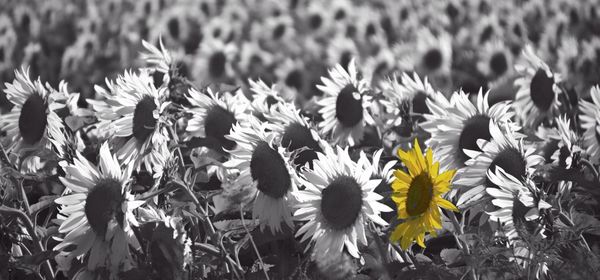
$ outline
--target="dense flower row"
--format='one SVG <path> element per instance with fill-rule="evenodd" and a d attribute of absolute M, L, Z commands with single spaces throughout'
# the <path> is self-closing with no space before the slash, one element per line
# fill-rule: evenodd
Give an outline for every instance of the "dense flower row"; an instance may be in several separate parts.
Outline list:
<path fill-rule="evenodd" d="M 74 87 L 64 81 L 41 82 L 53 67 L 39 68 L 52 54 L 32 51 L 35 47 L 25 47 L 24 65 L 4 87 L 9 109 L 0 118 L 1 167 L 0 252 L 11 271 L 22 271 L 28 254 L 34 254 L 45 278 L 104 279 L 259 277 L 344 279 L 359 274 L 382 279 L 411 276 L 484 279 L 555 278 L 589 279 L 599 271 L 599 217 L 600 111 L 600 73 L 589 70 L 600 64 L 600 42 L 592 33 L 600 24 L 593 1 L 554 1 L 547 6 L 541 1 L 505 1 L 375 2 L 365 5 L 343 0 L 327 2 L 301 1 L 251 1 L 240 6 L 230 1 L 178 1 L 173 6 L 157 1 L 71 4 L 59 12 L 48 6 L 50 25 L 40 24 L 34 13 L 18 3 L 10 16 L 0 15 L 0 27 L 2 53 L 13 54 L 25 44 L 48 44 L 41 29 L 69 25 L 63 16 L 85 8 L 87 14 L 75 44 L 62 53 L 61 76 L 83 77 L 106 51 L 117 52 L 122 66 L 139 65 L 108 79 L 108 70 Z M 139 54 L 132 51 L 139 41 L 143 45 Z M 15 66 L 4 60 L 0 70 Z"/>

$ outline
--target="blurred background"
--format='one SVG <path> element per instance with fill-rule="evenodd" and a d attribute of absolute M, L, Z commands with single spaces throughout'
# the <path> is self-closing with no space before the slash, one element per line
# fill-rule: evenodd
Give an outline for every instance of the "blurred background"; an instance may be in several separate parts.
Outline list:
<path fill-rule="evenodd" d="M 600 6 L 597 0 L 506 0 L 441 0 L 437 1 L 381 0 L 377 1 L 259 0 L 234 1 L 230 0 L 115 0 L 97 1 L 37 0 L 2 0 L 0 6 L 0 80 L 2 84 L 13 79 L 15 69 L 28 65 L 32 74 L 56 87 L 61 79 L 68 81 L 70 91 L 79 92 L 86 97 L 94 97 L 93 84 L 103 84 L 105 77 L 113 78 L 122 70 L 138 66 L 142 39 L 158 46 L 159 36 L 178 62 L 178 72 L 198 84 L 223 83 L 245 87 L 248 78 L 261 78 L 269 83 L 277 83 L 301 104 L 320 92 L 314 86 L 327 69 L 337 63 L 346 64 L 355 56 L 363 75 L 371 78 L 373 83 L 396 71 L 415 71 L 421 75 L 427 75 L 433 86 L 446 92 L 461 88 L 467 92 L 475 92 L 481 87 L 492 90 L 491 102 L 514 97 L 512 65 L 520 59 L 521 48 L 526 44 L 534 45 L 542 59 L 564 76 L 574 93 L 582 95 L 592 85 L 600 82 Z M 3 92 L 0 96 L 1 112 L 9 109 Z"/>

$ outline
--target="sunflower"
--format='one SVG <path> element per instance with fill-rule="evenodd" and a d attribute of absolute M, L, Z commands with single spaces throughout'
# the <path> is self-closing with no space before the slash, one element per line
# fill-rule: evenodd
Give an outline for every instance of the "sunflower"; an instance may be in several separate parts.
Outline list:
<path fill-rule="evenodd" d="M 580 137 L 571 128 L 571 121 L 564 115 L 556 118 L 555 117 L 556 127 L 550 137 L 558 141 L 558 149 L 552 154 L 551 158 L 553 162 L 564 168 L 569 169 L 573 167 L 574 159 L 582 150 L 580 146 Z"/>
<path fill-rule="evenodd" d="M 354 10 L 350 1 L 346 0 L 333 0 L 335 1 L 330 1 L 328 9 L 329 8 L 331 12 L 332 10 L 333 20 L 333 21 L 338 22 L 347 20 L 352 17 L 355 11 Z"/>
<path fill-rule="evenodd" d="M 392 198 L 398 207 L 398 218 L 404 221 L 394 229 L 390 237 L 391 242 L 398 242 L 405 251 L 415 239 L 417 244 L 424 248 L 424 239 L 426 233 L 436 234 L 435 230 L 442 228 L 440 212 L 439 207 L 454 211 L 459 211 L 451 202 L 441 197 L 445 193 L 450 190 L 450 184 L 456 170 L 447 170 L 440 173 L 440 162 L 434 162 L 432 149 L 428 148 L 424 157 L 416 138 L 413 149 L 408 151 L 398 150 L 398 156 L 408 169 L 408 173 L 402 170 L 394 171 L 395 179 L 392 184 Z"/>
<path fill-rule="evenodd" d="M 472 27 L 476 30 L 462 29 L 466 31 L 469 30 L 468 34 L 469 33 L 474 32 L 468 37 L 472 38 L 471 43 L 476 46 L 485 44 L 494 39 L 503 37 L 503 29 L 499 24 L 499 20 L 497 15 L 492 13 L 493 14 L 486 15 L 477 19 L 478 22 L 474 23 Z"/>
<path fill-rule="evenodd" d="M 473 150 L 468 154 L 471 159 L 465 162 L 466 167 L 460 170 L 455 179 L 454 184 L 467 187 L 467 191 L 460 195 L 457 205 L 461 208 L 464 203 L 478 201 L 482 196 L 482 191 L 487 187 L 495 187 L 494 183 L 490 181 L 486 175 L 488 170 L 494 171 L 499 167 L 512 176 L 519 179 L 525 178 L 535 171 L 535 167 L 544 161 L 543 157 L 535 154 L 535 146 L 523 143 L 523 135 L 517 133 L 506 124 L 502 128 L 497 125 L 490 125 L 489 129 L 491 137 L 490 141 L 486 141 L 480 140 L 478 144 L 479 151 Z"/>
<path fill-rule="evenodd" d="M 316 130 L 313 129 L 313 125 L 308 122 L 306 118 L 300 115 L 300 111 L 292 104 L 288 103 L 279 103 L 275 106 L 264 116 L 268 121 L 266 128 L 275 133 L 280 140 L 281 146 L 285 148 L 290 152 L 295 154 L 293 161 L 298 170 L 307 164 L 312 167 L 312 163 L 317 157 L 317 152 L 322 152 L 322 141 Z"/>
<path fill-rule="evenodd" d="M 107 82 L 109 92 L 96 85 L 96 92 L 107 100 L 100 101 L 87 99 L 92 106 L 99 120 L 98 128 L 110 137 L 114 137 L 112 143 L 118 146 L 117 157 L 125 164 L 132 164 L 137 171 L 143 166 L 149 172 L 160 167 L 168 153 L 167 142 L 167 126 L 170 125 L 164 116 L 164 110 L 170 104 L 166 100 L 167 91 L 165 87 L 155 88 L 153 84 L 153 80 L 146 71 L 141 71 L 137 74 L 131 71 L 127 71 L 117 78 L 115 83 Z"/>
<path fill-rule="evenodd" d="M 252 108 L 259 118 L 263 116 L 266 113 L 275 105 L 285 102 L 283 98 L 275 88 L 275 85 L 269 86 L 263 81 L 259 79 L 258 81 L 249 80 L 250 90 L 254 93 L 252 97 L 253 99 L 251 103 Z"/>
<path fill-rule="evenodd" d="M 284 99 L 291 102 L 296 101 L 302 105 L 303 98 L 306 98 L 305 92 L 311 89 L 308 79 L 310 78 L 309 72 L 305 67 L 305 63 L 300 59 L 287 58 L 280 62 L 276 65 L 275 74 L 280 91 L 284 95 Z"/>
<path fill-rule="evenodd" d="M 343 149 L 338 146 L 334 149 L 327 145 L 322 153 L 317 153 L 318 159 L 313 162 L 314 170 L 306 169 L 301 171 L 301 176 L 307 180 L 303 183 L 306 189 L 295 193 L 298 201 L 294 215 L 295 220 L 308 221 L 297 231 L 296 236 L 302 236 L 301 243 L 310 239 L 310 245 L 313 249 L 312 256 L 313 260 L 325 255 L 337 256 L 341 254 L 344 248 L 355 258 L 359 258 L 358 242 L 366 246 L 365 224 L 370 221 L 383 226 L 388 224 L 379 216 L 380 212 L 388 212 L 393 210 L 378 201 L 383 197 L 373 191 L 380 183 L 381 179 L 371 179 L 372 170 L 352 161 L 348 153 L 348 148 Z"/>
<path fill-rule="evenodd" d="M 142 39 L 142 44 L 144 48 L 144 52 L 141 53 L 141 59 L 145 61 L 152 70 L 163 74 L 163 82 L 168 84 L 169 80 L 169 75 L 167 75 L 172 67 L 174 62 L 172 57 L 169 52 L 165 47 L 162 40 L 162 36 L 158 38 L 159 44 L 160 49 L 146 41 Z"/>
<path fill-rule="evenodd" d="M 415 50 L 417 53 L 415 57 L 416 60 L 413 63 L 414 69 L 419 73 L 423 75 L 445 74 L 449 74 L 452 58 L 452 39 L 449 34 L 442 32 L 437 35 L 434 35 L 431 30 L 425 28 L 420 30 L 417 34 L 418 36 L 416 42 Z"/>
<path fill-rule="evenodd" d="M 514 106 L 518 116 L 526 126 L 536 128 L 542 121 L 552 119 L 558 111 L 560 103 L 557 96 L 563 91 L 557 85 L 561 80 L 560 75 L 553 73 L 545 62 L 535 55 L 533 48 L 528 44 L 523 51 L 523 56 L 525 59 L 524 64 L 516 64 L 515 69 L 519 75 L 514 84 L 519 88 L 515 98 Z"/>
<path fill-rule="evenodd" d="M 273 64 L 274 58 L 272 54 L 263 49 L 257 40 L 253 39 L 249 41 L 245 41 L 241 43 L 240 52 L 240 57 L 236 65 L 238 71 L 240 71 L 242 76 L 254 79 L 264 74 L 267 70 Z"/>
<path fill-rule="evenodd" d="M 477 143 L 478 139 L 491 140 L 490 128 L 490 123 L 494 124 L 500 124 L 509 123 L 513 126 L 510 121 L 514 113 L 510 110 L 511 108 L 507 102 L 500 102 L 490 106 L 488 100 L 488 93 L 483 94 L 481 88 L 477 95 L 475 105 L 470 101 L 468 96 L 465 92 L 460 91 L 452 96 L 450 102 L 451 106 L 446 107 L 446 114 L 440 115 L 435 115 L 431 114 L 423 127 L 432 137 L 426 142 L 435 152 L 442 166 L 453 169 L 459 169 L 465 166 L 465 162 L 471 158 L 468 155 L 469 150 L 480 151 Z M 434 101 L 444 105 L 448 103 L 442 95 Z"/>
<path fill-rule="evenodd" d="M 353 146 L 359 143 L 363 139 L 365 126 L 374 124 L 374 120 L 367 109 L 369 107 L 370 97 L 365 94 L 369 89 L 366 81 L 359 78 L 354 60 L 350 60 L 347 71 L 339 64 L 328 72 L 331 78 L 321 77 L 323 85 L 317 85 L 318 89 L 325 93 L 323 97 L 318 103 L 321 107 L 319 113 L 323 115 L 324 120 L 319 124 L 322 134 L 331 134 L 334 143 L 341 145 L 348 145 Z"/>
<path fill-rule="evenodd" d="M 371 41 L 375 47 L 372 47 L 377 50 L 377 53 L 365 59 L 364 66 L 364 71 L 365 79 L 368 80 L 373 81 L 373 83 L 377 83 L 377 81 L 382 79 L 392 73 L 396 68 L 396 59 L 395 55 L 390 48 L 387 47 L 387 40 L 384 36 L 380 34 L 373 37 Z"/>
<path fill-rule="evenodd" d="M 205 138 L 210 142 L 214 142 L 214 145 L 208 145 L 212 148 L 220 151 L 222 149 L 233 149 L 236 144 L 225 137 L 230 131 L 233 125 L 245 118 L 245 112 L 249 105 L 249 101 L 244 96 L 241 92 L 232 94 L 228 92 L 224 93 L 215 93 L 209 88 L 206 89 L 206 93 L 202 93 L 192 88 L 190 88 L 187 98 L 192 107 L 190 111 L 191 115 L 186 128 L 187 136 Z"/>
<path fill-rule="evenodd" d="M 64 93 L 56 91 L 53 89 L 44 87 L 40 79 L 33 81 L 29 78 L 29 68 L 23 68 L 19 71 L 15 71 L 15 80 L 11 83 L 5 83 L 6 88 L 4 91 L 8 100 L 14 105 L 10 112 L 2 116 L 0 120 L 0 131 L 4 131 L 6 134 L 5 138 L 7 142 L 5 146 L 7 152 L 20 158 L 28 154 L 40 154 L 46 151 L 51 151 L 52 147 L 60 148 L 64 140 L 63 132 L 64 128 L 62 121 L 55 111 L 65 107 L 66 97 Z"/>
<path fill-rule="evenodd" d="M 203 84 L 220 83 L 225 82 L 232 78 L 234 73 L 232 67 L 232 63 L 238 51 L 237 47 L 232 43 L 224 43 L 226 42 L 219 39 L 213 39 L 205 38 L 200 46 L 200 50 L 193 65 L 193 77 L 198 83 Z"/>
<path fill-rule="evenodd" d="M 339 63 L 344 69 L 348 69 L 348 66 L 353 57 L 358 57 L 359 51 L 355 41 L 342 35 L 335 35 L 327 46 L 326 52 L 327 56 L 327 66 L 333 67 Z"/>
<path fill-rule="evenodd" d="M 15 26 L 18 31 L 18 33 L 30 40 L 38 37 L 40 30 L 40 25 L 39 16 L 36 15 L 36 11 L 29 5 L 25 4 L 19 4 L 12 8 L 12 9 Z"/>
<path fill-rule="evenodd" d="M 212 17 L 202 28 L 203 37 L 201 46 L 200 51 L 203 51 L 202 44 L 209 42 L 218 42 L 222 43 L 231 41 L 235 35 L 234 26 L 230 24 L 225 18 L 221 17 Z M 218 48 L 221 46 L 217 46 L 217 48 L 210 48 L 214 51 L 222 50 L 224 48 Z"/>
<path fill-rule="evenodd" d="M 450 106 L 445 97 L 435 90 L 433 88 L 426 77 L 422 80 L 415 72 L 412 77 L 407 73 L 402 73 L 401 77 L 394 76 L 385 80 L 380 83 L 379 88 L 382 92 L 385 99 L 381 101 L 385 107 L 388 114 L 385 122 L 389 126 L 402 128 L 400 132 L 403 136 L 407 136 L 412 132 L 413 122 L 422 122 L 426 116 L 431 113 L 427 100 L 438 100 L 435 104 L 433 115 L 445 113 L 446 107 Z M 440 104 L 445 100 L 446 104 Z"/>
<path fill-rule="evenodd" d="M 380 21 L 381 13 L 367 6 L 359 6 L 355 9 L 357 10 L 354 14 L 354 18 L 350 19 L 355 22 L 357 27 L 357 33 L 355 39 L 359 44 L 363 44 L 371 40 L 375 36 L 379 35 L 383 35 L 383 31 L 381 28 Z"/>
<path fill-rule="evenodd" d="M 141 247 L 131 227 L 139 225 L 132 211 L 144 203 L 134 199 L 130 192 L 128 183 L 131 171 L 131 166 L 123 171 L 116 157 L 109 150 L 108 144 L 104 143 L 100 148 L 99 157 L 99 166 L 94 166 L 84 157 L 79 152 L 71 164 L 61 163 L 67 175 L 59 179 L 67 187 L 68 193 L 54 201 L 61 206 L 58 216 L 60 223 L 59 232 L 67 234 L 54 249 L 59 254 L 55 257 L 59 264 L 64 264 L 61 270 L 68 272 L 71 261 L 75 258 L 87 264 L 86 269 L 92 272 L 102 268 L 108 269 L 110 273 L 110 279 L 118 279 L 118 272 L 130 270 L 134 264 L 129 247 L 140 251 Z M 74 250 L 65 250 L 73 246 Z"/>
<path fill-rule="evenodd" d="M 480 58 L 476 68 L 490 81 L 495 82 L 501 82 L 512 75 L 513 71 L 512 67 L 513 63 L 513 56 L 509 49 L 505 44 L 505 43 L 499 40 L 491 40 L 486 42 L 480 50 L 479 56 Z"/>
<path fill-rule="evenodd" d="M 591 89 L 590 94 L 592 102 L 582 100 L 579 106 L 581 112 L 580 116 L 581 122 L 581 127 L 585 130 L 583 134 L 583 142 L 587 154 L 589 155 L 592 162 L 598 163 L 600 159 L 600 86 L 597 85 Z"/>
<path fill-rule="evenodd" d="M 323 38 L 329 34 L 331 30 L 332 24 L 332 20 L 330 15 L 325 8 L 325 2 L 319 2 L 313 1 L 308 3 L 304 9 L 300 10 L 299 16 L 304 25 L 305 30 L 313 37 Z"/>
<path fill-rule="evenodd" d="M 258 38 L 262 43 L 266 45 L 268 50 L 277 51 L 279 52 L 283 50 L 277 48 L 297 46 L 296 44 L 289 44 L 295 36 L 296 32 L 294 25 L 294 21 L 290 15 L 286 14 L 283 14 L 278 16 L 268 17 L 261 23 L 255 23 L 252 27 L 251 34 L 252 34 L 251 38 Z"/>
<path fill-rule="evenodd" d="M 172 5 L 171 7 L 167 7 L 161 12 L 160 16 L 157 20 L 158 24 L 155 23 L 156 28 L 151 29 L 150 40 L 152 42 L 157 42 L 160 37 L 170 48 L 181 47 L 186 38 L 190 32 L 190 27 L 187 18 L 189 11 L 189 9 L 182 5 Z"/>
<path fill-rule="evenodd" d="M 549 204 L 542 200 L 536 199 L 531 189 L 536 188 L 532 181 L 526 178 L 518 179 L 507 172 L 500 166 L 494 170 L 487 170 L 487 178 L 497 187 L 487 187 L 485 192 L 492 197 L 492 204 L 500 209 L 487 213 L 490 215 L 490 220 L 500 223 L 504 234 L 507 238 L 510 245 L 514 244 L 519 238 L 517 227 L 524 226 L 526 222 L 532 222 L 540 217 L 539 210 L 551 208 Z"/>
<path fill-rule="evenodd" d="M 496 207 L 495 211 L 488 212 L 491 221 L 497 222 L 499 226 L 500 235 L 506 238 L 508 246 L 512 248 L 514 256 L 509 258 L 523 267 L 533 265 L 537 275 L 547 270 L 547 263 L 543 260 L 535 262 L 530 262 L 537 257 L 532 255 L 526 240 L 521 237 L 519 233 L 527 231 L 530 233 L 538 232 L 543 238 L 545 230 L 543 228 L 538 231 L 539 227 L 543 226 L 540 222 L 540 211 L 551 208 L 551 205 L 537 197 L 533 190 L 537 189 L 532 181 L 528 179 L 519 180 L 505 171 L 500 166 L 494 171 L 488 170 L 487 175 L 490 181 L 499 187 L 486 188 L 486 193 L 492 197 L 492 204 Z"/>
<path fill-rule="evenodd" d="M 267 226 L 274 233 L 282 231 L 281 225 L 283 221 L 289 228 L 293 228 L 292 215 L 292 192 L 297 189 L 298 179 L 284 148 L 277 143 L 274 133 L 265 130 L 265 124 L 249 114 L 247 118 L 248 125 L 243 126 L 239 124 L 233 126 L 230 133 L 226 138 L 237 144 L 235 148 L 227 151 L 231 154 L 231 159 L 224 163 L 225 167 L 238 169 L 240 173 L 236 180 L 236 184 L 242 186 L 250 185 L 257 189 L 256 196 L 253 206 L 253 218 L 259 220 L 261 231 Z"/>

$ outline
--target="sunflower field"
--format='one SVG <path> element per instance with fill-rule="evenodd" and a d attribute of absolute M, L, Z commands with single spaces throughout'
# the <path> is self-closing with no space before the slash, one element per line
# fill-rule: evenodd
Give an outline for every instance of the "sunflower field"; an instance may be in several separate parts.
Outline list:
<path fill-rule="evenodd" d="M 0 280 L 17 279 L 179 279 L 375 279 L 379 280 L 410 279 L 600 279 L 600 1 L 594 0 L 147 0 L 0 0 Z"/>

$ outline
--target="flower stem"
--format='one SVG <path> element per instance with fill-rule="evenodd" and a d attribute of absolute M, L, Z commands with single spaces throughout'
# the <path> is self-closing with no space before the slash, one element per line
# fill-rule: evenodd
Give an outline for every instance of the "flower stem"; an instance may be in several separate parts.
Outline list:
<path fill-rule="evenodd" d="M 243 204 L 241 204 L 240 207 L 240 216 L 242 221 L 242 225 L 247 234 L 252 245 L 258 258 L 258 260 L 265 275 L 265 279 L 269 280 L 270 279 L 266 269 L 266 267 L 261 257 L 257 247 L 250 232 L 247 227 L 245 223 L 243 212 Z"/>
<path fill-rule="evenodd" d="M 458 247 L 463 250 L 464 254 L 464 257 L 467 258 L 470 254 L 470 250 L 467 242 L 459 238 L 459 236 L 463 236 L 464 234 L 463 228 L 462 226 L 459 222 L 454 211 L 449 211 L 450 213 L 449 215 L 454 228 L 454 230 L 453 234 L 457 242 Z M 475 268 L 472 267 L 469 269 L 472 275 L 473 280 L 477 280 L 477 274 Z M 457 232 L 459 235 L 458 237 L 456 234 Z"/>

